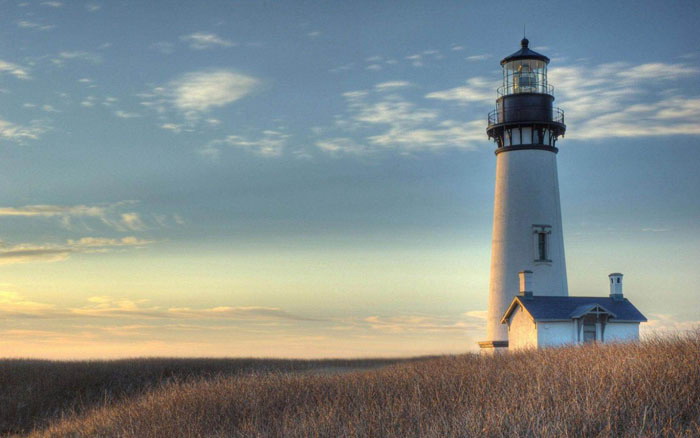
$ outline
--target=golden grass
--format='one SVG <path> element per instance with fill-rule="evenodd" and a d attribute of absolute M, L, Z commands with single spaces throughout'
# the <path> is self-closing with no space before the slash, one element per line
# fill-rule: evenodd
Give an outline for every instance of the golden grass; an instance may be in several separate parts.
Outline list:
<path fill-rule="evenodd" d="M 37 437 L 285 437 L 574 437 L 700 437 L 700 331 L 684 336 L 651 340 L 640 344 L 594 345 L 484 357 L 473 355 L 449 356 L 397 364 L 377 370 L 328 375 L 289 373 L 269 373 L 224 376 L 173 382 L 136 397 L 106 404 L 87 413 L 63 419 L 30 436 Z"/>
<path fill-rule="evenodd" d="M 174 382 L 182 383 L 225 376 L 284 372 L 309 373 L 321 369 L 330 372 L 352 368 L 374 368 L 403 361 L 398 359 L 318 360 L 248 359 L 216 359 L 149 358 L 105 361 L 57 361 L 10 359 L 0 360 L 0 435 L 29 433 L 33 428 L 42 428 L 63 417 L 74 416 L 97 406 L 109 406 L 122 399 L 133 398 Z"/>

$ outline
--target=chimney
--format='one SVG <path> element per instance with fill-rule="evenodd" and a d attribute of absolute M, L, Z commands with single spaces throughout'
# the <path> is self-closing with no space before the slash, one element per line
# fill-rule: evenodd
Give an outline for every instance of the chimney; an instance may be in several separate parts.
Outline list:
<path fill-rule="evenodd" d="M 623 274 L 619 273 L 609 273 L 610 283 L 610 298 L 616 301 L 621 301 L 624 299 L 622 289 L 622 282 Z"/>
<path fill-rule="evenodd" d="M 533 296 L 532 288 L 532 284 L 533 272 L 528 270 L 519 272 L 520 288 L 519 295 L 527 299 Z"/>

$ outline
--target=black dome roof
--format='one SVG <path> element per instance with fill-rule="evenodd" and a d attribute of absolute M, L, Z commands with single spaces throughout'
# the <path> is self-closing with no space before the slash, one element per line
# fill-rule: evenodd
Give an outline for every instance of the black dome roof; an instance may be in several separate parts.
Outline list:
<path fill-rule="evenodd" d="M 532 50 L 528 48 L 529 41 L 526 37 L 521 40 L 521 49 L 514 53 L 501 60 L 501 65 L 502 65 L 508 62 L 523 59 L 534 59 L 544 61 L 545 63 L 549 63 L 549 58 Z"/>

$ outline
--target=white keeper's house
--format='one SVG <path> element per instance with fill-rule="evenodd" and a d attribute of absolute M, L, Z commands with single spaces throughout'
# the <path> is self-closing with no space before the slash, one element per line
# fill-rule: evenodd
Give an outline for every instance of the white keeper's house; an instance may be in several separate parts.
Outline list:
<path fill-rule="evenodd" d="M 556 157 L 558 152 L 557 140 L 565 134 L 564 111 L 553 106 L 553 87 L 546 81 L 549 58 L 530 49 L 528 40 L 523 38 L 520 50 L 502 60 L 503 84 L 498 90 L 496 109 L 489 114 L 487 133 L 496 143 L 496 175 L 490 281 L 487 317 L 487 340 L 478 343 L 483 353 L 517 349 L 567 345 L 588 342 L 614 342 L 639 340 L 639 323 L 647 320 L 622 293 L 622 273 L 609 274 L 610 295 L 597 297 L 569 296 L 567 281 Z"/>

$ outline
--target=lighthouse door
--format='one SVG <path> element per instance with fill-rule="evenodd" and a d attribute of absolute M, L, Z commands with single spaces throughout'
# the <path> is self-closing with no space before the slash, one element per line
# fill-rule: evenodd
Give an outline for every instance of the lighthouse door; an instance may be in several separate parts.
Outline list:
<path fill-rule="evenodd" d="M 595 320 L 589 317 L 585 317 L 583 324 L 583 342 L 585 343 L 596 342 L 596 329 Z"/>

